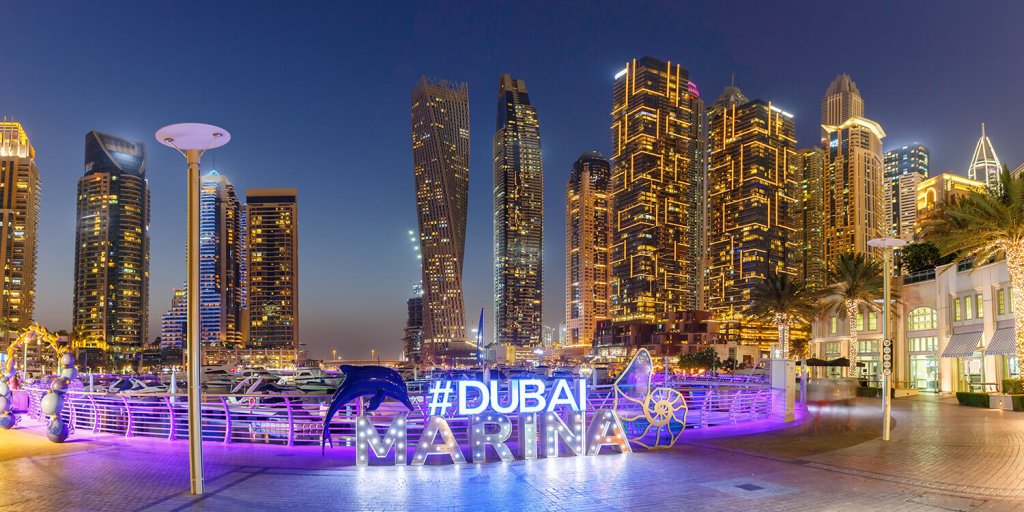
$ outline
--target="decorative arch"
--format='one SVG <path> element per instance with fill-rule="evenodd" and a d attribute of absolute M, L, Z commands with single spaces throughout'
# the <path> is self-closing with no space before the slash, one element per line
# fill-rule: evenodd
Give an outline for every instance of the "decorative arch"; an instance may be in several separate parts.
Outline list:
<path fill-rule="evenodd" d="M 63 407 L 64 395 L 71 380 L 77 377 L 77 370 L 74 365 L 75 360 L 68 347 L 59 345 L 59 336 L 35 322 L 23 331 L 6 349 L 7 363 L 0 375 L 0 428 L 11 429 L 18 421 L 11 409 L 12 401 L 10 382 L 15 376 L 14 368 L 18 349 L 32 340 L 41 340 L 54 350 L 61 367 L 60 373 L 51 383 L 50 390 L 43 397 L 40 404 L 42 412 L 50 418 L 47 424 L 47 437 L 54 442 L 62 442 L 68 437 L 69 427 L 60 420 L 60 413 Z"/>

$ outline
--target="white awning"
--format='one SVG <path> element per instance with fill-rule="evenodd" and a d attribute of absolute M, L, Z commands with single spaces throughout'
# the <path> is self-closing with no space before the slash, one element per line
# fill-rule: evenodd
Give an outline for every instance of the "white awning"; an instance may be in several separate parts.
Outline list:
<path fill-rule="evenodd" d="M 962 333 L 953 335 L 942 353 L 941 357 L 948 358 L 971 357 L 977 350 L 983 334 L 982 332 L 974 332 L 970 333 Z"/>
<path fill-rule="evenodd" d="M 997 329 L 988 344 L 985 351 L 986 355 L 1016 355 L 1014 328 L 1009 328 Z"/>

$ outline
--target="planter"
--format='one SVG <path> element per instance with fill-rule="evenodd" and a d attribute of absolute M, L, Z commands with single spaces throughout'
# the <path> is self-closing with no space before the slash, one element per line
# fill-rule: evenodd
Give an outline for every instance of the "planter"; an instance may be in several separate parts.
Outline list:
<path fill-rule="evenodd" d="M 990 401 L 988 393 L 957 392 L 956 397 L 960 405 L 985 408 L 990 408 Z"/>
<path fill-rule="evenodd" d="M 1012 396 L 1003 394 L 993 394 L 989 396 L 989 408 L 1010 411 L 1014 410 Z"/>

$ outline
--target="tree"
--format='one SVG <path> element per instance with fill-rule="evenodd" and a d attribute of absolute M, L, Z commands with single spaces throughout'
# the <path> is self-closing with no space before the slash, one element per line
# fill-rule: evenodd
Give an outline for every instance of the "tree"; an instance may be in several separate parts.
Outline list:
<path fill-rule="evenodd" d="M 938 247 L 934 244 L 928 241 L 912 243 L 900 249 L 900 264 L 905 272 L 910 273 L 914 273 L 933 269 L 937 266 L 944 265 L 952 262 L 953 258 L 948 256 L 943 257 Z"/>
<path fill-rule="evenodd" d="M 937 246 L 943 255 L 953 257 L 956 262 L 972 261 L 979 262 L 1005 258 L 1011 285 L 1012 300 L 1016 304 L 1024 304 L 1024 177 L 1013 177 L 1005 166 L 999 178 L 1001 187 L 994 187 L 984 192 L 971 191 L 955 200 L 941 204 L 925 217 L 922 235 Z M 1015 314 L 1015 345 L 1018 361 L 1024 361 L 1024 314 Z"/>
<path fill-rule="evenodd" d="M 815 299 L 802 282 L 793 279 L 787 274 L 777 274 L 772 272 L 754 283 L 750 291 L 750 304 L 745 313 L 756 320 L 775 323 L 778 330 L 778 347 L 784 357 L 788 357 L 789 333 L 792 322 L 809 323 L 815 315 Z"/>
<path fill-rule="evenodd" d="M 829 285 L 822 292 L 821 303 L 823 311 L 848 319 L 850 337 L 849 352 L 850 376 L 855 376 L 858 337 L 857 316 L 862 305 L 879 312 L 880 307 L 874 302 L 882 297 L 884 286 L 882 264 L 865 253 L 847 253 L 839 255 L 828 276 Z"/>
<path fill-rule="evenodd" d="M 684 369 L 691 369 L 698 370 L 702 369 L 709 370 L 714 370 L 714 368 L 721 366 L 721 362 L 714 348 L 710 347 L 700 351 L 688 354 L 683 354 L 679 356 L 678 361 L 679 366 Z"/>
<path fill-rule="evenodd" d="M 810 355 L 810 341 L 806 338 L 799 338 L 791 340 L 789 352 L 789 357 L 792 358 L 804 359 Z"/>

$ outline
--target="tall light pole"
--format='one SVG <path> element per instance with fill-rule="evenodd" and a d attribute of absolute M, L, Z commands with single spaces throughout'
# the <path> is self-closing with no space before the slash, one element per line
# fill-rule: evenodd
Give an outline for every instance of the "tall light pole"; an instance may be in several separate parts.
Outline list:
<path fill-rule="evenodd" d="M 907 244 L 906 240 L 890 237 L 872 239 L 867 242 L 869 246 L 882 249 L 884 262 L 883 269 L 883 290 L 884 298 L 881 330 L 883 334 L 882 347 L 882 364 L 883 364 L 881 389 L 882 393 L 883 417 L 882 439 L 887 442 L 890 438 L 891 414 L 891 381 L 893 354 L 893 341 L 889 334 L 888 328 L 889 324 L 888 319 L 891 309 L 891 259 L 893 251 L 896 247 L 901 247 Z"/>
<path fill-rule="evenodd" d="M 188 218 L 187 255 L 187 345 L 188 429 L 191 493 L 199 495 L 203 493 L 204 484 L 202 450 L 201 405 L 201 349 L 199 315 L 200 180 L 199 173 L 201 156 L 208 150 L 220 147 L 230 142 L 230 134 L 224 129 L 211 125 L 196 123 L 182 123 L 166 126 L 157 131 L 156 138 L 160 143 L 173 148 L 186 157 L 188 172 L 187 214 Z"/>

